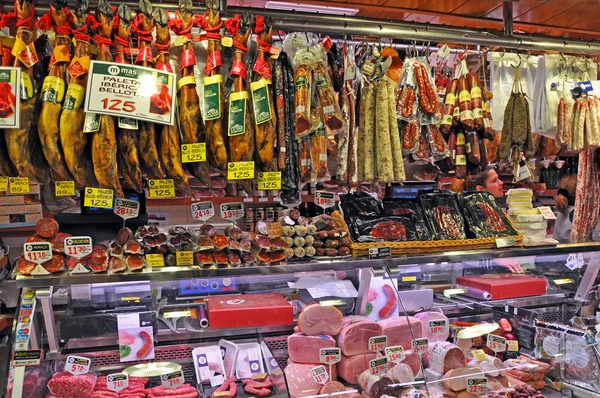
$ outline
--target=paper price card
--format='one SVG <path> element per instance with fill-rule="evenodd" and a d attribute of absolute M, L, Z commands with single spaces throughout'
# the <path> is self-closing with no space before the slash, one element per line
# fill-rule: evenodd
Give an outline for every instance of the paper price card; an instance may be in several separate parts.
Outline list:
<path fill-rule="evenodd" d="M 429 321 L 428 328 L 429 326 L 429 333 L 435 335 L 440 335 L 445 334 L 448 330 L 448 325 L 446 320 L 431 320 L 433 321 Z"/>
<path fill-rule="evenodd" d="M 474 357 L 477 361 L 482 361 L 487 360 L 487 354 L 481 349 L 476 349 L 478 350 L 473 350 L 472 353 Z"/>
<path fill-rule="evenodd" d="M 176 252 L 176 265 L 179 266 L 189 266 L 194 264 L 193 253 L 192 251 L 180 251 Z"/>
<path fill-rule="evenodd" d="M 180 369 L 179 371 L 169 373 L 161 375 L 161 385 L 166 388 L 175 389 L 184 383 L 185 379 L 183 373 Z"/>
<path fill-rule="evenodd" d="M 320 191 L 316 191 L 314 197 L 314 203 L 318 206 L 324 209 L 330 208 L 334 206 L 335 204 L 335 194 L 330 192 Z"/>
<path fill-rule="evenodd" d="M 107 389 L 114 392 L 118 393 L 123 390 L 129 386 L 129 382 L 128 375 L 123 373 L 118 373 L 116 374 L 109 374 L 107 377 Z"/>
<path fill-rule="evenodd" d="M 205 202 L 199 202 L 191 204 L 191 209 L 192 215 L 194 219 L 202 221 L 206 221 L 215 215 L 215 212 L 213 204 L 210 200 Z"/>
<path fill-rule="evenodd" d="M 7 128 L 20 128 L 20 123 L 19 117 L 20 113 L 20 107 L 21 93 L 24 89 L 21 85 L 21 81 L 26 76 L 21 76 L 20 68 L 8 67 L 0 67 L 0 82 L 3 86 L 3 92 L 6 103 L 3 111 L 0 115 L 0 129 Z"/>
<path fill-rule="evenodd" d="M 181 151 L 182 163 L 189 163 L 202 162 L 206 161 L 206 143 L 196 143 L 192 144 L 181 144 Z"/>
<path fill-rule="evenodd" d="M 0 177 L 0 192 L 4 192 L 8 191 L 8 187 L 9 181 L 8 177 Z"/>
<path fill-rule="evenodd" d="M 488 389 L 487 386 L 487 377 L 476 377 L 472 378 L 467 378 L 467 387 L 466 391 L 471 394 L 478 395 L 486 393 Z"/>
<path fill-rule="evenodd" d="M 9 194 L 26 194 L 30 192 L 28 177 L 9 177 Z"/>
<path fill-rule="evenodd" d="M 42 355 L 42 350 L 23 350 L 21 351 L 14 351 L 12 359 L 12 366 L 16 367 L 31 366 L 36 366 L 41 363 Z"/>
<path fill-rule="evenodd" d="M 75 182 L 73 181 L 56 181 L 55 184 L 55 196 L 59 197 L 68 196 L 74 196 L 75 194 Z"/>
<path fill-rule="evenodd" d="M 368 346 L 370 351 L 376 351 L 376 352 L 384 350 L 387 346 L 387 336 L 375 336 L 370 338 L 369 337 Z"/>
<path fill-rule="evenodd" d="M 507 347 L 506 339 L 503 337 L 490 334 L 489 334 L 487 338 L 487 342 L 486 344 L 488 348 L 489 348 L 496 353 L 506 351 Z"/>
<path fill-rule="evenodd" d="M 116 201 L 114 209 L 114 213 L 125 220 L 134 218 L 138 217 L 139 213 L 140 203 L 137 201 L 125 199 L 116 199 Z"/>
<path fill-rule="evenodd" d="M 170 179 L 165 179 L 161 180 L 149 180 L 148 184 L 149 190 L 149 198 L 171 198 L 175 197 L 174 180 Z"/>
<path fill-rule="evenodd" d="M 320 362 L 327 365 L 332 365 L 337 363 L 340 362 L 341 358 L 341 352 L 340 348 L 321 348 L 319 353 L 320 355 Z"/>
<path fill-rule="evenodd" d="M 226 203 L 220 205 L 220 210 L 221 218 L 228 221 L 234 221 L 244 217 L 244 207 L 243 203 L 239 202 L 233 203 Z"/>
<path fill-rule="evenodd" d="M 245 162 L 232 162 L 228 164 L 228 179 L 231 180 L 254 179 L 254 168 L 255 166 L 253 161 L 249 161 Z"/>
<path fill-rule="evenodd" d="M 66 362 L 65 367 L 65 371 L 73 375 L 77 375 L 88 374 L 91 363 L 91 359 L 83 357 L 77 356 L 68 356 Z"/>
<path fill-rule="evenodd" d="M 541 206 L 537 208 L 545 219 L 547 220 L 552 219 L 556 219 L 556 216 L 552 210 L 549 206 Z"/>
<path fill-rule="evenodd" d="M 373 375 L 380 375 L 386 372 L 387 371 L 389 366 L 387 357 L 381 357 L 369 361 L 369 366 L 370 374 Z"/>
<path fill-rule="evenodd" d="M 320 365 L 310 369 L 310 373 L 312 378 L 315 383 L 323 385 L 326 384 L 329 379 L 329 375 L 327 371 L 323 365 Z"/>
<path fill-rule="evenodd" d="M 112 209 L 113 205 L 113 189 L 105 189 L 86 187 L 84 197 L 84 207 L 95 207 L 99 208 Z"/>
<path fill-rule="evenodd" d="M 173 125 L 175 118 L 175 74 L 135 65 L 121 65 L 109 62 L 93 61 L 90 64 L 90 69 L 84 107 L 85 112 L 97 113 L 148 121 L 162 124 Z"/>
<path fill-rule="evenodd" d="M 420 338 L 412 341 L 413 351 L 413 352 L 417 353 L 421 353 L 427 351 L 428 349 L 428 339 L 426 338 Z"/>
<path fill-rule="evenodd" d="M 40 264 L 51 259 L 52 255 L 52 251 L 51 244 L 47 242 L 30 242 L 23 245 L 24 251 L 24 258 L 29 261 Z"/>
<path fill-rule="evenodd" d="M 67 255 L 78 258 L 82 258 L 92 253 L 92 238 L 88 236 L 76 236 L 74 237 L 69 237 L 64 239 L 65 252 Z"/>
<path fill-rule="evenodd" d="M 519 350 L 519 344 L 518 340 L 508 340 L 507 343 L 507 350 L 510 352 L 518 352 Z"/>
<path fill-rule="evenodd" d="M 145 256 L 147 264 L 151 267 L 162 267 L 166 264 L 164 262 L 164 258 L 163 254 L 158 253 L 160 254 L 146 254 Z"/>
<path fill-rule="evenodd" d="M 281 190 L 281 172 L 277 172 L 260 172 L 258 175 L 258 190 Z"/>
<path fill-rule="evenodd" d="M 389 362 L 396 363 L 400 363 L 405 360 L 405 355 L 404 350 L 402 346 L 396 346 L 392 347 L 386 347 L 385 352 Z"/>

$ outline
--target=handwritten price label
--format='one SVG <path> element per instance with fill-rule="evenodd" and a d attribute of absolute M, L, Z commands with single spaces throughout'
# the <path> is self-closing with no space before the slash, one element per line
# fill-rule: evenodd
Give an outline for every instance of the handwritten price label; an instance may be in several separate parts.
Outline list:
<path fill-rule="evenodd" d="M 337 363 L 340 362 L 341 358 L 341 352 L 340 348 L 321 348 L 319 353 L 320 355 L 320 362 L 327 365 L 332 365 Z"/>
<path fill-rule="evenodd" d="M 175 389 L 184 383 L 184 377 L 183 373 L 180 369 L 179 371 L 169 373 L 161 375 L 161 382 L 162 386 L 171 389 Z"/>
<path fill-rule="evenodd" d="M 150 198 L 171 198 L 175 197 L 175 193 L 174 182 L 172 179 L 165 179 L 163 180 L 150 180 L 148 184 L 149 190 L 148 190 Z"/>
<path fill-rule="evenodd" d="M 192 144 L 182 144 L 181 149 L 182 163 L 189 163 L 202 162 L 206 161 L 206 143 L 196 143 Z"/>
<path fill-rule="evenodd" d="M 4 192 L 8 191 L 9 180 L 8 177 L 0 177 L 0 192 Z"/>
<path fill-rule="evenodd" d="M 138 217 L 139 213 L 140 203 L 137 201 L 125 199 L 117 199 L 115 205 L 114 209 L 114 213 L 125 220 L 134 218 Z"/>
<path fill-rule="evenodd" d="M 233 203 L 226 203 L 220 205 L 220 210 L 221 218 L 228 221 L 234 221 L 244 217 L 244 207 L 243 203 L 239 202 Z"/>
<path fill-rule="evenodd" d="M 114 392 L 118 393 L 123 390 L 129 386 L 129 382 L 128 375 L 121 373 L 115 374 L 109 374 L 107 377 L 107 389 Z"/>
<path fill-rule="evenodd" d="M 56 181 L 55 184 L 55 197 L 74 196 L 75 194 L 75 182 L 73 181 Z"/>
<path fill-rule="evenodd" d="M 310 373 L 312 378 L 315 383 L 323 385 L 326 384 L 329 379 L 329 375 L 327 371 L 323 365 L 318 366 L 310 369 Z"/>
<path fill-rule="evenodd" d="M 381 357 L 369 361 L 369 364 L 370 374 L 375 375 L 380 375 L 386 372 L 387 371 L 389 366 L 387 357 Z"/>
<path fill-rule="evenodd" d="M 179 266 L 189 266 L 194 264 L 193 256 L 193 252 L 191 251 L 178 251 L 176 254 L 176 265 Z"/>
<path fill-rule="evenodd" d="M 191 204 L 191 210 L 193 218 L 204 222 L 206 221 L 215 215 L 214 207 L 212 202 L 208 201 L 204 202 L 199 202 Z"/>
<path fill-rule="evenodd" d="M 429 321 L 429 333 L 435 335 L 441 335 L 447 332 L 448 330 L 448 325 L 446 320 L 431 320 L 433 321 Z"/>
<path fill-rule="evenodd" d="M 335 194 L 330 192 L 320 191 L 316 191 L 314 197 L 314 203 L 318 206 L 324 209 L 330 208 L 334 206 L 335 204 Z"/>
<path fill-rule="evenodd" d="M 52 251 L 51 244 L 47 242 L 31 242 L 23 245 L 24 251 L 24 256 L 26 260 L 33 262 L 37 264 L 41 264 L 46 261 L 50 260 L 52 256 Z"/>
<path fill-rule="evenodd" d="M 387 336 L 375 336 L 370 338 L 369 337 L 368 346 L 370 351 L 373 351 L 378 352 L 384 350 L 387 346 Z"/>
<path fill-rule="evenodd" d="M 30 192 L 29 186 L 29 182 L 27 177 L 9 177 L 9 194 L 26 194 Z"/>
<path fill-rule="evenodd" d="M 402 346 L 396 346 L 392 347 L 386 347 L 385 352 L 389 362 L 395 363 L 397 364 L 403 362 L 405 359 L 405 355 L 404 350 Z"/>
<path fill-rule="evenodd" d="M 413 352 L 418 353 L 422 353 L 428 350 L 428 339 L 426 338 L 420 338 L 412 341 L 413 351 Z"/>
<path fill-rule="evenodd" d="M 233 162 L 228 164 L 228 179 L 232 180 L 253 179 L 255 171 L 254 168 L 255 166 L 253 161 L 246 162 Z"/>
<path fill-rule="evenodd" d="M 537 207 L 537 208 L 544 218 L 544 219 L 548 220 L 552 219 L 556 219 L 556 216 L 552 210 L 549 206 L 539 206 L 541 207 Z"/>
<path fill-rule="evenodd" d="M 73 375 L 78 376 L 76 375 L 88 374 L 91 363 L 91 360 L 88 358 L 77 356 L 69 356 L 66 361 L 65 370 Z"/>
<path fill-rule="evenodd" d="M 70 237 L 66 238 L 64 242 L 65 248 L 65 253 L 70 256 L 78 258 L 82 258 L 92 253 L 92 238 L 88 236 L 77 236 L 75 237 Z"/>
<path fill-rule="evenodd" d="M 506 339 L 503 337 L 490 334 L 488 334 L 487 338 L 487 342 L 486 344 L 488 348 L 489 348 L 496 353 L 506 351 L 507 347 Z"/>
<path fill-rule="evenodd" d="M 281 172 L 279 171 L 277 172 L 262 172 L 258 174 L 258 190 L 281 190 Z"/>
<path fill-rule="evenodd" d="M 113 206 L 113 189 L 104 189 L 98 188 L 86 187 L 84 197 L 84 207 L 91 207 L 111 209 Z"/>
<path fill-rule="evenodd" d="M 473 378 L 467 378 L 467 387 L 466 392 L 477 395 L 483 394 L 488 391 L 487 382 L 487 377 L 477 377 Z"/>
<path fill-rule="evenodd" d="M 162 267 L 166 264 L 164 262 L 164 258 L 163 254 L 158 253 L 160 254 L 146 254 L 145 256 L 147 264 L 151 267 Z"/>

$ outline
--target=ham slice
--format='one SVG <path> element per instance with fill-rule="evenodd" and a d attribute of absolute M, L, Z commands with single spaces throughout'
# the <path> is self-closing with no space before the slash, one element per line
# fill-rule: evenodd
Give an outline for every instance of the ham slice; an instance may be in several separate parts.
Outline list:
<path fill-rule="evenodd" d="M 502 361 L 498 358 L 488 355 L 487 356 L 487 360 L 481 361 L 476 360 L 478 359 L 473 359 L 468 362 L 468 366 L 479 366 L 485 371 L 487 376 L 497 377 L 505 374 L 506 367 Z"/>
<path fill-rule="evenodd" d="M 343 354 L 347 356 L 362 354 L 370 352 L 368 345 L 369 338 L 382 335 L 383 334 L 381 326 L 376 322 L 369 320 L 360 320 L 360 321 L 348 324 L 342 328 L 337 339 L 338 344 Z"/>
<path fill-rule="evenodd" d="M 331 394 L 333 393 L 346 391 L 346 387 L 341 383 L 337 381 L 330 381 L 325 384 L 321 389 L 319 393 L 322 394 Z"/>
<path fill-rule="evenodd" d="M 464 367 L 466 366 L 466 359 L 462 350 L 457 346 L 451 343 L 443 341 L 432 344 L 429 345 L 428 357 L 429 361 L 429 367 L 434 371 L 444 374 L 451 370 Z"/>
<path fill-rule="evenodd" d="M 359 375 L 369 368 L 369 361 L 376 358 L 377 354 L 373 352 L 369 353 L 350 356 L 341 355 L 341 361 L 337 365 L 337 369 L 340 377 L 351 384 L 357 384 Z"/>
<path fill-rule="evenodd" d="M 420 359 L 418 354 L 414 353 L 410 350 L 409 351 L 405 351 L 405 360 L 401 363 L 408 365 L 411 369 L 414 375 L 418 375 L 420 373 L 421 369 L 421 359 Z M 393 368 L 396 364 L 391 362 L 390 367 L 391 368 Z"/>
<path fill-rule="evenodd" d="M 318 394 L 322 386 L 319 384 L 314 382 L 310 373 L 310 369 L 320 365 L 320 363 L 304 364 L 295 363 L 290 360 L 285 370 L 285 374 L 289 390 L 291 397 L 299 398 Z M 337 373 L 336 366 L 331 366 L 332 371 L 329 380 L 332 381 L 337 381 Z M 326 370 L 329 371 L 329 367 L 325 366 Z"/>
<path fill-rule="evenodd" d="M 430 343 L 434 342 L 445 341 L 449 338 L 449 325 L 448 318 L 444 315 L 438 312 L 423 312 L 415 314 L 415 318 L 422 320 L 423 336 L 428 338 Z"/>
<path fill-rule="evenodd" d="M 412 317 L 408 317 L 403 316 L 399 317 L 389 318 L 378 322 L 382 329 L 382 334 L 388 336 L 387 347 L 396 346 L 402 346 L 406 351 L 412 347 L 412 342 L 413 338 L 410 330 L 411 327 L 415 338 L 419 338 L 423 337 L 422 323 L 419 319 Z M 409 320 L 410 322 L 410 329 L 409 327 Z"/>
<path fill-rule="evenodd" d="M 467 378 L 472 377 L 479 376 L 483 376 L 483 370 L 479 367 L 474 366 L 472 367 L 466 367 L 458 369 L 454 369 L 444 374 L 444 383 L 446 387 L 455 392 L 461 391 L 466 389 Z"/>
<path fill-rule="evenodd" d="M 384 375 L 388 377 L 395 383 L 403 383 L 414 382 L 415 378 L 412 370 L 410 366 L 404 363 L 400 363 L 388 370 Z"/>
<path fill-rule="evenodd" d="M 298 318 L 298 327 L 301 332 L 309 336 L 326 335 L 334 336 L 338 334 L 343 324 L 343 315 L 335 306 L 323 306 L 319 304 L 311 304 L 303 309 Z"/>
<path fill-rule="evenodd" d="M 320 363 L 320 348 L 332 348 L 336 346 L 335 340 L 330 336 L 323 335 L 317 336 L 308 336 L 302 333 L 296 333 L 288 337 L 288 354 L 290 359 L 297 363 Z"/>

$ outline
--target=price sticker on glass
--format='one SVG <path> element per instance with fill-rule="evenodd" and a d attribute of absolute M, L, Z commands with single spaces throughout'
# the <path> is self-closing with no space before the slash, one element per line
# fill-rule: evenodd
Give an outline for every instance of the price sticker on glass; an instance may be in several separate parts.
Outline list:
<path fill-rule="evenodd" d="M 327 365 L 332 365 L 337 363 L 340 362 L 341 358 L 341 352 L 340 348 L 321 348 L 319 353 L 320 355 L 320 362 Z"/>
<path fill-rule="evenodd" d="M 125 220 L 134 218 L 138 217 L 139 213 L 140 203 L 137 201 L 125 199 L 116 199 L 115 205 L 113 210 L 115 214 Z"/>
<path fill-rule="evenodd" d="M 318 206 L 324 209 L 330 208 L 334 206 L 335 204 L 335 194 L 330 192 L 320 191 L 316 191 L 314 197 L 314 203 Z"/>
<path fill-rule="evenodd" d="M 389 366 L 387 357 L 381 357 L 369 361 L 369 366 L 370 374 L 373 375 L 380 375 L 386 372 L 387 371 Z"/>
<path fill-rule="evenodd" d="M 279 171 L 277 172 L 262 172 L 258 174 L 258 190 L 281 190 L 281 172 Z"/>
<path fill-rule="evenodd" d="M 369 350 L 372 351 L 376 351 L 376 352 L 384 350 L 387 346 L 387 336 L 376 336 L 369 338 L 368 345 Z"/>
<path fill-rule="evenodd" d="M 244 207 L 243 203 L 239 202 L 233 203 L 226 203 L 220 205 L 220 214 L 222 219 L 229 221 L 235 221 L 239 219 L 244 217 Z"/>
<path fill-rule="evenodd" d="M 181 151 L 182 163 L 189 163 L 202 162 L 206 161 L 206 143 L 196 143 L 192 144 L 181 144 Z"/>
<path fill-rule="evenodd" d="M 9 177 L 9 194 L 26 194 L 30 192 L 29 186 L 29 182 L 27 177 Z"/>
<path fill-rule="evenodd" d="M 199 202 L 191 204 L 191 209 L 192 215 L 194 219 L 202 221 L 206 221 L 214 216 L 215 212 L 213 204 L 210 200 L 205 202 Z"/>
<path fill-rule="evenodd" d="M 506 351 L 507 347 L 506 339 L 503 337 L 490 334 L 488 334 L 486 346 L 496 353 Z"/>
<path fill-rule="evenodd" d="M 161 385 L 166 388 L 175 389 L 184 383 L 185 379 L 183 373 L 180 369 L 179 371 L 173 372 L 168 373 L 161 375 Z"/>
<path fill-rule="evenodd" d="M 162 180 L 149 180 L 148 186 L 149 198 L 171 198 L 175 197 L 174 180 L 170 179 L 164 179 Z"/>
<path fill-rule="evenodd" d="M 315 383 L 323 385 L 326 384 L 329 379 L 329 375 L 326 369 L 323 365 L 320 365 L 310 369 L 310 373 L 312 378 Z"/>
<path fill-rule="evenodd" d="M 228 180 L 234 180 L 253 179 L 255 174 L 254 167 L 254 161 L 248 161 L 246 162 L 232 162 L 228 164 Z"/>
<path fill-rule="evenodd" d="M 107 377 L 107 389 L 114 392 L 118 393 L 123 390 L 129 386 L 129 382 L 128 375 L 123 373 L 118 373 L 116 374 L 109 374 Z"/>
<path fill-rule="evenodd" d="M 68 356 L 66 362 L 65 367 L 65 371 L 72 374 L 76 376 L 78 375 L 87 374 L 89 371 L 91 360 L 88 358 L 77 356 Z"/>
<path fill-rule="evenodd" d="M 37 264 L 41 264 L 51 259 L 52 255 L 52 248 L 50 243 L 46 242 L 30 242 L 23 245 L 24 251 L 24 258 L 29 261 Z"/>
<path fill-rule="evenodd" d="M 402 346 L 396 346 L 392 347 L 386 347 L 385 352 L 389 362 L 399 364 L 397 363 L 401 363 L 405 359 L 405 355 L 404 350 Z"/>
<path fill-rule="evenodd" d="M 84 191 L 84 207 L 91 207 L 111 209 L 113 206 L 113 189 L 106 189 L 86 187 Z"/>
<path fill-rule="evenodd" d="M 56 181 L 55 184 L 55 196 L 59 197 L 70 196 L 74 196 L 75 194 L 75 182 L 73 181 Z"/>
<path fill-rule="evenodd" d="M 78 258 L 82 258 L 92 253 L 92 238 L 88 236 L 76 236 L 66 238 L 64 242 L 65 248 L 65 253 L 69 256 Z"/>

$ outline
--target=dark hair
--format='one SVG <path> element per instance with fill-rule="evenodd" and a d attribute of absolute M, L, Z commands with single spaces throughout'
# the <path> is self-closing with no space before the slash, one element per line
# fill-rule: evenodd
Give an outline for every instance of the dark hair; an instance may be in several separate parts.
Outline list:
<path fill-rule="evenodd" d="M 564 214 L 567 210 L 569 205 L 574 205 L 575 203 L 577 184 L 577 174 L 572 174 L 562 178 L 559 183 L 559 188 L 557 196 L 555 198 L 555 204 L 557 209 Z"/>
<path fill-rule="evenodd" d="M 466 189 L 471 191 L 472 190 L 476 190 L 477 186 L 481 186 L 486 187 L 486 181 L 489 176 L 489 172 L 494 169 L 485 169 L 485 170 L 476 174 L 472 174 L 467 177 L 466 182 Z"/>

